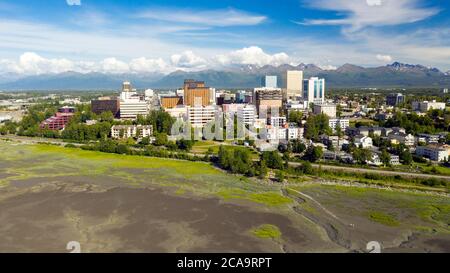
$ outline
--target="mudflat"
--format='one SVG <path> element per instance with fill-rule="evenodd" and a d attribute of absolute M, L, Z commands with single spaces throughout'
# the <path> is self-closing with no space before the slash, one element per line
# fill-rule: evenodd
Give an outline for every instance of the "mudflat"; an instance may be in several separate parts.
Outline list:
<path fill-rule="evenodd" d="M 365 251 L 368 241 L 379 241 L 385 252 L 448 252 L 450 243 L 449 217 L 450 201 L 449 197 L 346 187 L 315 185 L 277 185 L 227 174 L 208 164 L 162 159 L 105 154 L 66 148 L 41 145 L 15 145 L 0 142 L 0 153 L 9 155 L 0 159 L 0 252 L 67 252 L 66 246 L 69 241 L 79 241 L 82 252 L 334 252 Z"/>

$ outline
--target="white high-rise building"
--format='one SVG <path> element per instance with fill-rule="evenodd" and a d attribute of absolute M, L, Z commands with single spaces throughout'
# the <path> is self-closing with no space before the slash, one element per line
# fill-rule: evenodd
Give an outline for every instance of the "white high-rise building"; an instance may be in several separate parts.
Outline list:
<path fill-rule="evenodd" d="M 287 71 L 287 94 L 288 98 L 292 98 L 301 97 L 303 94 L 303 71 Z"/>
<path fill-rule="evenodd" d="M 303 97 L 305 101 L 308 101 L 308 103 L 324 103 L 325 99 L 325 79 L 321 79 L 317 77 L 313 77 L 311 78 L 303 81 Z"/>
<path fill-rule="evenodd" d="M 122 92 L 120 96 L 120 119 L 136 119 L 138 115 L 143 115 L 143 116 L 147 115 L 149 111 L 148 107 L 148 103 L 144 97 L 139 96 L 136 92 L 131 89 L 131 82 L 123 82 Z"/>
<path fill-rule="evenodd" d="M 216 111 L 216 107 L 212 106 L 194 106 L 192 107 L 187 107 L 188 117 L 189 121 L 194 128 L 199 128 L 203 127 L 208 123 L 214 120 L 215 118 Z"/>
<path fill-rule="evenodd" d="M 238 121 L 241 122 L 246 125 L 253 125 L 256 119 L 256 109 L 254 105 L 244 105 L 246 106 L 239 107 L 237 113 Z"/>

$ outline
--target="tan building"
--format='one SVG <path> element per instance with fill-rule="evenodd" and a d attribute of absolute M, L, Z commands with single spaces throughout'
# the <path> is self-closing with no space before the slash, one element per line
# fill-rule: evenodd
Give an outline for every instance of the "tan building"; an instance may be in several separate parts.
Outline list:
<path fill-rule="evenodd" d="M 289 98 L 293 98 L 301 96 L 303 96 L 303 71 L 287 71 L 287 95 Z"/>
<path fill-rule="evenodd" d="M 176 96 L 169 96 L 165 97 L 161 97 L 160 101 L 161 105 L 164 109 L 169 109 L 177 107 L 178 105 L 182 105 L 183 103 L 182 97 Z"/>
<path fill-rule="evenodd" d="M 201 81 L 189 80 L 185 80 L 184 85 L 184 105 L 189 106 L 207 106 L 211 104 L 211 100 L 210 98 L 211 92 L 210 88 L 205 86 L 205 83 Z"/>
<path fill-rule="evenodd" d="M 254 91 L 254 100 L 258 113 L 258 114 L 262 111 L 270 111 L 272 107 L 273 108 L 282 108 L 283 104 L 284 96 L 283 91 L 279 88 L 255 88 Z"/>

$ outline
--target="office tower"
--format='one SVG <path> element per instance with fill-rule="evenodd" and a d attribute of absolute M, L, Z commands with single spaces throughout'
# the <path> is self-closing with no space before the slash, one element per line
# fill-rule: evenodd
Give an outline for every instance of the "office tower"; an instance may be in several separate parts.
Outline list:
<path fill-rule="evenodd" d="M 303 81 L 304 85 L 303 86 L 303 97 L 305 101 L 308 101 L 308 103 L 324 103 L 325 99 L 325 79 L 320 79 L 317 77 L 313 77 L 311 78 Z"/>
<path fill-rule="evenodd" d="M 47 119 L 40 124 L 40 128 L 42 129 L 55 130 L 60 130 L 64 129 L 74 115 L 75 113 L 75 108 L 66 106 L 61 108 L 60 108 L 55 115 Z"/>
<path fill-rule="evenodd" d="M 303 71 L 287 71 L 287 94 L 288 98 L 292 98 L 294 99 L 297 97 L 301 97 L 303 94 Z"/>
<path fill-rule="evenodd" d="M 132 90 L 132 86 L 130 82 L 126 81 L 124 83 L 123 81 L 122 88 L 122 92 L 131 92 Z"/>
<path fill-rule="evenodd" d="M 262 110 L 269 111 L 275 108 L 281 108 L 283 105 L 283 98 L 284 100 L 283 91 L 279 88 L 255 88 L 254 91 L 254 97 L 253 101 L 254 101 L 259 115 Z"/>
<path fill-rule="evenodd" d="M 187 109 L 188 118 L 190 123 L 192 127 L 197 128 L 201 128 L 203 127 L 210 122 L 214 120 L 215 120 L 215 115 L 217 111 L 216 107 L 214 106 L 188 106 Z"/>
<path fill-rule="evenodd" d="M 91 106 L 92 112 L 98 115 L 99 115 L 104 112 L 110 112 L 112 113 L 114 117 L 119 117 L 120 105 L 120 100 L 116 97 L 101 97 L 96 100 L 92 100 L 91 102 Z"/>
<path fill-rule="evenodd" d="M 262 79 L 262 87 L 269 88 L 278 88 L 277 77 L 278 76 L 264 76 Z"/>
<path fill-rule="evenodd" d="M 160 104 L 162 108 L 167 109 L 174 108 L 178 106 L 183 104 L 183 100 L 182 97 L 176 96 L 164 96 L 160 98 Z"/>
<path fill-rule="evenodd" d="M 189 80 L 185 80 L 184 85 L 184 105 L 189 106 L 206 106 L 211 105 L 211 101 L 210 96 L 212 92 L 211 91 L 209 87 L 206 87 L 204 82 L 202 81 Z"/>
<path fill-rule="evenodd" d="M 387 105 L 393 106 L 397 106 L 405 101 L 405 97 L 400 93 L 395 93 L 387 95 L 386 99 L 387 103 Z"/>
<path fill-rule="evenodd" d="M 149 111 L 148 107 L 148 103 L 144 97 L 139 96 L 139 94 L 131 89 L 131 82 L 123 82 L 122 92 L 120 96 L 120 119 L 136 119 L 138 115 L 143 115 L 143 116 L 147 115 Z"/>

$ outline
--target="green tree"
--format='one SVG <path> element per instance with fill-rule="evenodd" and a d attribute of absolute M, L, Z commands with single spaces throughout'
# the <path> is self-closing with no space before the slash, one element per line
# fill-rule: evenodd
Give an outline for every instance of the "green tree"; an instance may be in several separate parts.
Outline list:
<path fill-rule="evenodd" d="M 283 171 L 281 170 L 277 170 L 275 173 L 275 178 L 277 181 L 282 183 L 282 181 L 283 183 L 285 179 L 285 175 Z"/>
<path fill-rule="evenodd" d="M 164 132 L 160 133 L 156 133 L 155 136 L 155 140 L 154 144 L 157 146 L 163 146 L 168 144 L 168 137 L 166 133 Z"/>
<path fill-rule="evenodd" d="M 282 157 L 279 155 L 278 151 L 272 151 L 268 152 L 263 152 L 262 156 L 262 160 L 264 160 L 267 164 L 268 167 L 274 169 L 283 169 L 283 165 L 284 166 Z"/>
<path fill-rule="evenodd" d="M 318 146 L 317 147 L 313 146 L 310 146 L 306 151 L 304 158 L 305 159 L 311 162 L 316 162 L 321 159 L 323 155 L 323 151 L 322 147 Z"/>
<path fill-rule="evenodd" d="M 390 166 L 391 157 L 389 153 L 385 150 L 383 150 L 380 156 L 380 158 L 381 162 L 385 165 L 383 166 Z"/>
<path fill-rule="evenodd" d="M 411 165 L 413 161 L 413 157 L 409 149 L 405 149 L 407 150 L 402 151 L 399 156 L 401 161 L 402 161 L 404 165 Z"/>

